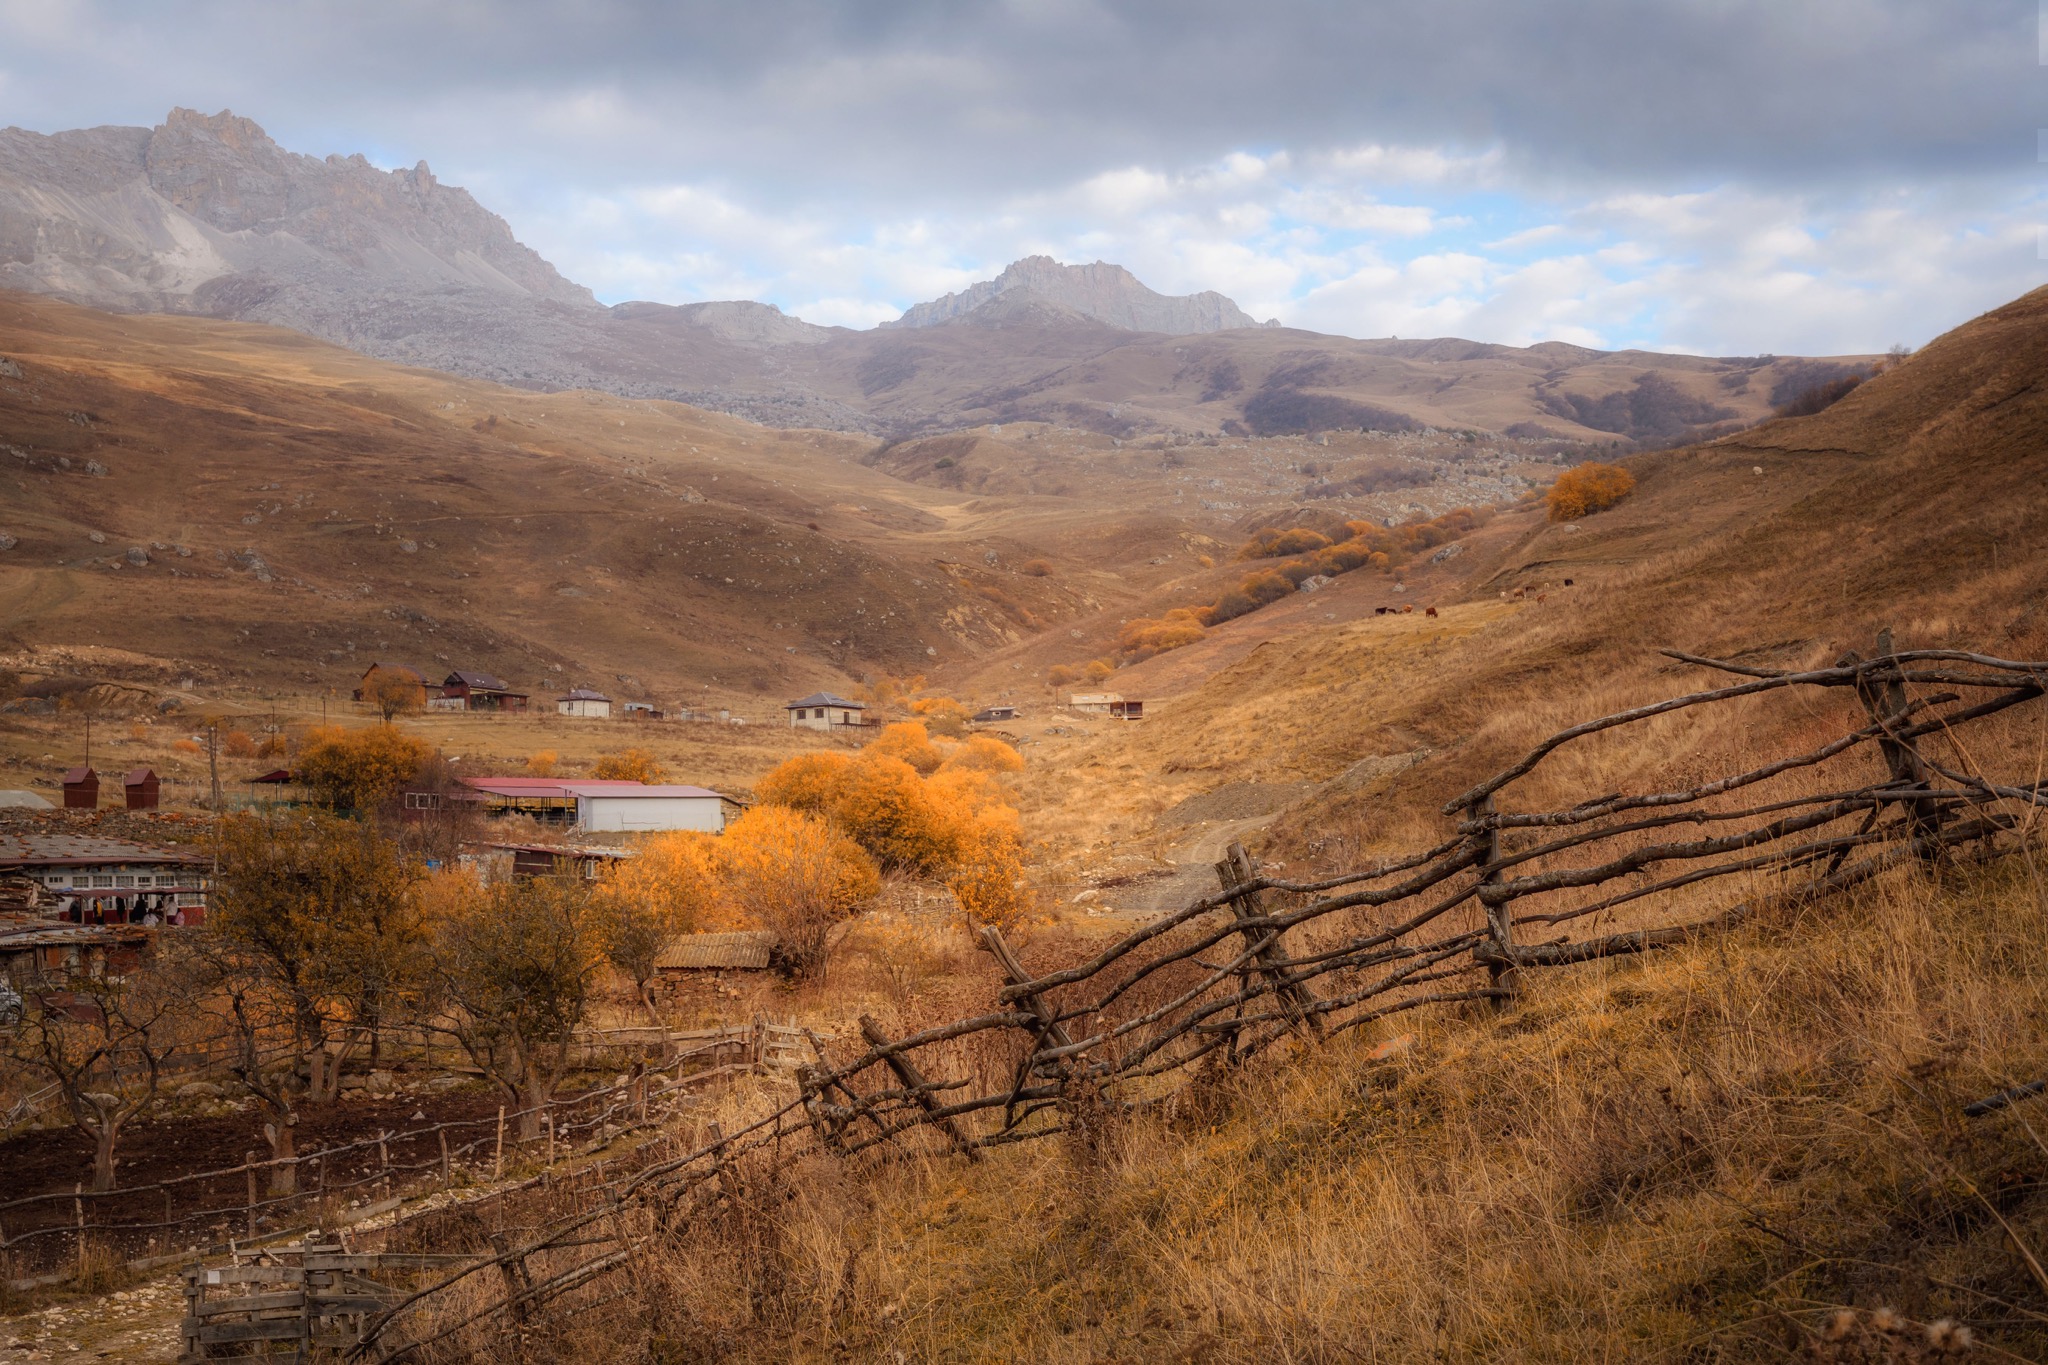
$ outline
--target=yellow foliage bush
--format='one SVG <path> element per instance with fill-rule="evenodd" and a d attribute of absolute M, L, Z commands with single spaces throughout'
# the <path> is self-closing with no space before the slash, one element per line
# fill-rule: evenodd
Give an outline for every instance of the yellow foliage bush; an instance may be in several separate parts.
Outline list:
<path fill-rule="evenodd" d="M 755 795 L 759 802 L 822 815 L 829 814 L 836 803 L 838 791 L 851 758 L 835 751 L 796 755 L 778 765 L 755 785 Z"/>
<path fill-rule="evenodd" d="M 229 757 L 240 758 L 248 758 L 256 755 L 256 746 L 251 736 L 245 732 L 237 730 L 228 733 L 221 742 L 221 751 Z"/>
<path fill-rule="evenodd" d="M 850 764 L 840 785 L 832 813 L 836 824 L 872 855 L 884 868 L 935 876 L 947 869 L 958 855 L 960 821 L 933 799 L 920 775 L 906 761 L 869 748 Z"/>
<path fill-rule="evenodd" d="M 1025 762 L 1013 746 L 991 735 L 979 734 L 970 737 L 948 754 L 941 772 L 959 768 L 995 773 L 1009 773 L 1022 771 Z"/>
<path fill-rule="evenodd" d="M 784 807 L 765 805 L 753 808 L 727 828 L 719 846 L 723 884 L 741 921 L 775 934 L 780 953 L 797 975 L 809 975 L 823 964 L 829 930 L 878 896 L 881 882 L 874 862 L 860 846 L 823 819 Z"/>
<path fill-rule="evenodd" d="M 1049 686 L 1062 687 L 1070 685 L 1079 679 L 1081 674 L 1077 667 L 1062 664 L 1053 666 L 1048 672 L 1047 679 Z"/>
<path fill-rule="evenodd" d="M 876 739 L 864 747 L 863 754 L 882 755 L 901 760 L 921 774 L 927 774 L 937 770 L 945 757 L 931 741 L 926 725 L 918 720 L 887 724 Z"/>
<path fill-rule="evenodd" d="M 545 778 L 555 776 L 559 757 L 558 752 L 554 750 L 541 750 L 528 757 L 525 764 L 525 770 L 528 776 Z"/>
<path fill-rule="evenodd" d="M 1128 662 L 1137 662 L 1160 653 L 1195 643 L 1206 636 L 1207 632 L 1195 609 L 1175 607 L 1160 618 L 1137 618 L 1126 623 L 1119 634 L 1118 649 Z"/>
<path fill-rule="evenodd" d="M 652 754 L 641 748 L 633 747 L 622 751 L 600 756 L 593 767 L 593 776 L 599 780 L 633 781 L 648 785 L 661 784 L 666 772 Z"/>
<path fill-rule="evenodd" d="M 434 752 L 426 742 L 392 726 L 382 725 L 351 730 L 338 726 L 318 727 L 308 732 L 302 745 L 296 776 L 323 803 L 341 810 L 368 810 L 384 802 L 415 776 Z"/>
<path fill-rule="evenodd" d="M 1588 462 L 1561 473 L 1547 495 L 1548 517 L 1553 523 L 1574 521 L 1610 508 L 1628 496 L 1635 488 L 1635 479 L 1626 469 L 1610 464 Z"/>
<path fill-rule="evenodd" d="M 967 719 L 970 713 L 969 708 L 952 698 L 935 697 L 916 700 L 910 704 L 910 711 L 921 720 L 930 734 L 937 735 L 958 736 L 964 733 Z"/>

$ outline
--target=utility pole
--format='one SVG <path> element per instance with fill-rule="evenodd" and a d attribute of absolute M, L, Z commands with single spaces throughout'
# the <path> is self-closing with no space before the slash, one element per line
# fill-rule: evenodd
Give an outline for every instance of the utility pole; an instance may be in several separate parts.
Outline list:
<path fill-rule="evenodd" d="M 90 756 L 91 746 L 92 713 L 89 709 L 84 712 L 85 730 L 85 737 L 83 766 L 90 768 L 91 762 Z"/>

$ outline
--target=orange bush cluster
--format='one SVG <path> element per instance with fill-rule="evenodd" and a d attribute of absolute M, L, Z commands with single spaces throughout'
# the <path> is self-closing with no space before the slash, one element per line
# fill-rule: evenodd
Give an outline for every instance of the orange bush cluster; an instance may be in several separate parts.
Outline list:
<path fill-rule="evenodd" d="M 1174 609 L 1159 618 L 1139 618 L 1126 622 L 1118 638 L 1118 663 L 1134 663 L 1200 641 L 1212 627 L 1285 598 L 1312 576 L 1334 577 L 1361 568 L 1388 570 L 1460 537 L 1486 522 L 1490 514 L 1483 509 L 1457 508 L 1431 519 L 1416 518 L 1391 528 L 1364 521 L 1347 522 L 1348 538 L 1337 542 L 1307 527 L 1269 528 L 1258 532 L 1238 553 L 1240 561 L 1299 555 L 1276 567 L 1256 570 L 1208 606 Z M 1055 666 L 1047 677 L 1053 687 L 1107 676 L 1111 667 L 1099 659 L 1087 668 L 1102 667 L 1099 676 L 1069 665 Z"/>
<path fill-rule="evenodd" d="M 966 911 L 977 919 L 998 922 L 1014 918 L 1024 907 L 1024 894 L 1017 882 L 1022 866 L 1018 816 L 999 778 L 1024 766 L 1014 748 L 991 736 L 977 735 L 960 742 L 931 735 L 921 721 L 894 723 L 858 754 L 815 753 L 796 756 L 776 767 L 755 786 L 760 805 L 779 807 L 824 819 L 854 842 L 884 870 L 945 879 Z"/>
<path fill-rule="evenodd" d="M 1626 469 L 1610 464 L 1588 462 L 1561 473 L 1547 495 L 1548 517 L 1553 522 L 1575 521 L 1614 506 L 1629 495 L 1635 487 L 1635 479 Z"/>

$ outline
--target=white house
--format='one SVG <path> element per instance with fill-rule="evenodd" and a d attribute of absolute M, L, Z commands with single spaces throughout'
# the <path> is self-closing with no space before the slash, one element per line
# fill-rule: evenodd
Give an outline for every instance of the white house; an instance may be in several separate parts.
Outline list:
<path fill-rule="evenodd" d="M 864 723 L 864 704 L 821 691 L 785 705 L 792 727 L 829 730 L 836 726 L 857 726 Z"/>
<path fill-rule="evenodd" d="M 557 710 L 560 715 L 588 718 L 610 719 L 612 712 L 612 699 L 594 690 L 577 688 L 557 699 Z"/>
<path fill-rule="evenodd" d="M 587 832 L 612 832 L 690 830 L 718 833 L 724 829 L 724 799 L 714 791 L 690 785 L 658 785 L 606 781 L 563 783 L 563 790 L 576 800 L 577 826 Z"/>

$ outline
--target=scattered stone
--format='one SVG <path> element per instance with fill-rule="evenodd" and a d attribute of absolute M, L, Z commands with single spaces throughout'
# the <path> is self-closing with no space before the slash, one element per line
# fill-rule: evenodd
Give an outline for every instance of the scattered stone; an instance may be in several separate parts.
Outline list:
<path fill-rule="evenodd" d="M 125 559 L 131 565 L 139 567 L 146 566 L 152 562 L 149 552 L 141 546 L 130 546 L 125 553 Z"/>
<path fill-rule="evenodd" d="M 1454 542 L 1442 547 L 1431 556 L 1430 563 L 1443 563 L 1463 552 L 1464 548 L 1462 542 Z"/>
<path fill-rule="evenodd" d="M 93 477 L 106 477 L 110 472 L 107 466 L 96 460 L 87 460 L 84 467 L 87 474 Z"/>
<path fill-rule="evenodd" d="M 370 1072 L 366 1082 L 366 1087 L 370 1093 L 378 1095 L 387 1095 L 395 1093 L 398 1088 L 394 1074 L 387 1070 L 378 1069 Z"/>
<path fill-rule="evenodd" d="M 23 373 L 16 363 L 4 358 L 0 358 L 0 378 L 19 379 L 23 377 Z"/>
<path fill-rule="evenodd" d="M 181 709 L 183 705 L 182 700 L 176 697 L 163 697 L 156 705 L 156 710 L 160 713 L 169 713 Z"/>
<path fill-rule="evenodd" d="M 417 542 L 409 539 L 399 541 L 399 548 L 402 553 L 410 554 L 417 553 L 419 546 Z"/>
<path fill-rule="evenodd" d="M 204 1081 L 191 1081 L 179 1087 L 176 1094 L 179 1099 L 219 1099 L 224 1093 L 220 1085 Z"/>
<path fill-rule="evenodd" d="M 18 539 L 12 535 L 0 534 L 0 551 L 6 551 L 15 548 L 19 543 Z"/>
<path fill-rule="evenodd" d="M 438 1094 L 447 1092 L 459 1087 L 465 1083 L 463 1077 L 455 1075 L 442 1075 L 429 1079 L 422 1088 L 429 1092 Z"/>
<path fill-rule="evenodd" d="M 91 543 L 98 544 L 103 544 L 107 543 L 107 538 L 105 534 L 97 531 L 88 532 L 88 538 Z"/>

